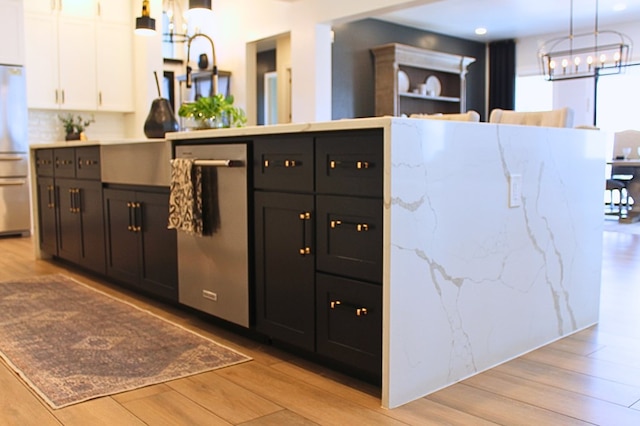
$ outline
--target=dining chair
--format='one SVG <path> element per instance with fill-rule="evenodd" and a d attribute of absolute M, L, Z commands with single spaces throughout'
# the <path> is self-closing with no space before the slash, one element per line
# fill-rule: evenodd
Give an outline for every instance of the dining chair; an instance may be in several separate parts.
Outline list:
<path fill-rule="evenodd" d="M 427 119 L 442 120 L 459 121 L 478 122 L 480 121 L 480 117 L 479 113 L 473 110 L 470 110 L 465 113 L 447 113 L 425 114 L 411 114 L 409 118 L 418 118 Z"/>
<path fill-rule="evenodd" d="M 490 123 L 510 124 L 536 126 L 549 127 L 572 127 L 573 123 L 573 110 L 568 107 L 558 109 L 545 111 L 518 111 L 498 109 L 492 110 L 489 119 Z"/>

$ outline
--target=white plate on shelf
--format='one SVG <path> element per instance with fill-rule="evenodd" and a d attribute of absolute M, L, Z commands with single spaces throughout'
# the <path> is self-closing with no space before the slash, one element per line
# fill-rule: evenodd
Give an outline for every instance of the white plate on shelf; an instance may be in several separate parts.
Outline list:
<path fill-rule="evenodd" d="M 436 76 L 432 75 L 425 80 L 425 81 L 427 93 L 431 95 L 432 96 L 440 96 L 441 92 L 441 85 L 440 81 Z"/>
<path fill-rule="evenodd" d="M 408 92 L 410 87 L 410 81 L 408 76 L 406 72 L 399 70 L 398 73 L 398 91 L 404 93 Z"/>

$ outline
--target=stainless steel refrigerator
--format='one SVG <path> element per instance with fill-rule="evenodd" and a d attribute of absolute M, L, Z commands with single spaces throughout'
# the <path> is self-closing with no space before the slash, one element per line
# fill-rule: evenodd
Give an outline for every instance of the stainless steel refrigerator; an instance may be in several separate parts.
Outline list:
<path fill-rule="evenodd" d="M 27 110 L 26 101 L 26 93 L 24 69 L 18 66 L 0 66 L 0 235 L 19 234 L 28 234 L 30 229 L 30 210 L 28 176 Z"/>

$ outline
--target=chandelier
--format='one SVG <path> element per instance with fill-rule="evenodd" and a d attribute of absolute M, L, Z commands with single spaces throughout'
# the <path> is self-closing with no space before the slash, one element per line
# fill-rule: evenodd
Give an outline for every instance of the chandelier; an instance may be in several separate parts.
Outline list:
<path fill-rule="evenodd" d="M 557 80 L 581 78 L 620 73 L 629 60 L 631 41 L 626 35 L 616 31 L 605 30 L 601 31 L 598 27 L 598 0 L 596 0 L 595 13 L 595 25 L 592 33 L 573 34 L 573 0 L 570 0 L 570 18 L 569 35 L 552 39 L 544 43 L 538 51 L 538 55 L 541 62 L 542 70 L 546 80 L 552 81 Z"/>

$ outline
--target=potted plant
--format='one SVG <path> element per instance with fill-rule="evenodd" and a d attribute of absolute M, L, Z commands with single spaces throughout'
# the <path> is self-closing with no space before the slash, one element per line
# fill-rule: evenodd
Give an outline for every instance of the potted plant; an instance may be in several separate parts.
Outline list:
<path fill-rule="evenodd" d="M 84 119 L 79 115 L 75 116 L 69 113 L 65 115 L 60 115 L 59 118 L 63 125 L 65 132 L 65 140 L 79 140 L 83 139 L 84 135 L 84 130 L 92 123 L 96 121 L 93 116 L 89 120 Z"/>
<path fill-rule="evenodd" d="M 241 127 L 247 123 L 246 114 L 241 108 L 233 106 L 234 99 L 232 95 L 225 96 L 222 94 L 218 94 L 208 97 L 201 97 L 194 102 L 181 104 L 178 113 L 180 117 L 193 120 L 194 124 L 192 128 L 199 129 Z"/>

